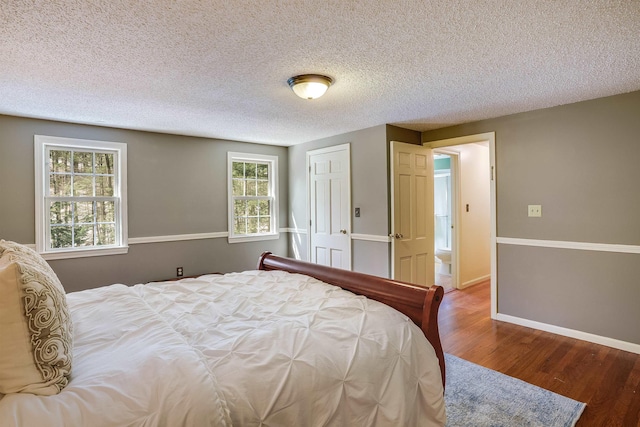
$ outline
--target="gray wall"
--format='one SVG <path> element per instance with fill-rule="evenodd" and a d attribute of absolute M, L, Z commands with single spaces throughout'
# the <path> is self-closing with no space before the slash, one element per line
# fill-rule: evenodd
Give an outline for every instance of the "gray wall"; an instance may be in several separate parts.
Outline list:
<path fill-rule="evenodd" d="M 287 227 L 288 185 L 288 155 L 286 147 L 282 147 L 72 124 L 0 115 L 0 238 L 27 244 L 35 244 L 34 169 L 34 134 L 112 141 L 128 143 L 128 216 L 129 238 L 227 231 L 227 184 L 226 173 L 227 151 L 233 151 L 275 155 L 279 156 L 280 227 Z M 287 236 L 285 232 L 278 240 L 250 243 L 228 244 L 226 238 L 165 243 L 130 245 L 129 254 L 50 261 L 51 265 L 68 291 L 99 286 L 118 282 L 128 284 L 173 277 L 177 266 L 184 266 L 185 275 L 193 275 L 212 271 L 227 272 L 254 268 L 259 254 L 266 249 L 284 256 L 287 252 Z"/>
<path fill-rule="evenodd" d="M 492 131 L 496 133 L 497 236 L 524 239 L 632 245 L 640 247 L 640 225 L 637 218 L 640 207 L 640 167 L 640 91 L 620 95 L 451 127 L 423 133 L 424 142 Z M 635 303 L 640 302 L 640 254 L 525 247 L 506 244 L 498 244 L 498 312 L 522 318 L 640 344 L 640 311 Z M 542 204 L 542 218 L 527 218 L 527 204 Z"/>
<path fill-rule="evenodd" d="M 289 223 L 291 227 L 306 229 L 308 223 L 307 210 L 306 167 L 306 153 L 311 150 L 349 143 L 351 148 L 351 169 L 352 181 L 351 185 L 352 207 L 361 207 L 361 218 L 355 218 L 352 211 L 352 233 L 382 236 L 388 235 L 388 213 L 386 125 L 374 127 L 289 147 L 289 174 L 290 214 Z M 385 243 L 354 240 L 352 248 L 352 262 L 354 270 L 387 277 L 389 273 L 389 244 Z M 291 237 L 297 241 L 290 249 L 290 256 L 297 256 L 303 260 L 307 260 L 307 237 L 304 233 Z"/>

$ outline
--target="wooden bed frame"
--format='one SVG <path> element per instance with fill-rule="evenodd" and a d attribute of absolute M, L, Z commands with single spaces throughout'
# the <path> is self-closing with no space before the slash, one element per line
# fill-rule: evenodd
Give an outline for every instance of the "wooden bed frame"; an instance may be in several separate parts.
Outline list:
<path fill-rule="evenodd" d="M 338 269 L 274 255 L 270 252 L 264 252 L 260 257 L 257 269 L 266 271 L 279 270 L 306 275 L 355 293 L 383 303 L 392 307 L 409 317 L 414 323 L 420 327 L 426 337 L 433 347 L 439 360 L 443 385 L 445 384 L 445 360 L 439 333 L 438 322 L 438 310 L 444 294 L 443 288 L 436 285 L 426 288 L 411 284 L 351 271 Z"/>

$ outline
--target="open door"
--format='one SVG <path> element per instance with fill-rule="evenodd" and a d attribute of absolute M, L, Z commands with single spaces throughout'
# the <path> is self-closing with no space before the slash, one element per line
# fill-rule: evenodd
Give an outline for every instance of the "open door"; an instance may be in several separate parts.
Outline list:
<path fill-rule="evenodd" d="M 425 286 L 431 286 L 434 282 L 434 242 L 433 165 L 432 150 L 424 146 L 391 141 L 391 168 L 392 227 L 390 236 L 392 241 L 392 276 L 395 280 L 399 280 Z"/>

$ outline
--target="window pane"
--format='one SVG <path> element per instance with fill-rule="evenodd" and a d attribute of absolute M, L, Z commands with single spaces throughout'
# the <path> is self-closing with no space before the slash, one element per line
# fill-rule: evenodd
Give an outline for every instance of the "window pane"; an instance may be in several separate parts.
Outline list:
<path fill-rule="evenodd" d="M 267 181 L 257 181 L 257 195 L 260 196 L 268 196 L 269 194 L 269 182 Z"/>
<path fill-rule="evenodd" d="M 247 202 L 247 207 L 248 207 L 247 211 L 247 215 L 250 216 L 257 216 L 258 214 L 258 201 L 256 200 L 250 200 L 248 201 Z"/>
<path fill-rule="evenodd" d="M 74 226 L 74 246 L 94 246 L 94 241 L 93 237 L 94 231 L 93 225 L 85 225 L 81 226 Z"/>
<path fill-rule="evenodd" d="M 96 245 L 100 246 L 101 245 L 113 245 L 116 243 L 115 238 L 115 224 L 98 224 L 97 227 L 97 232 L 98 232 L 96 241 Z"/>
<path fill-rule="evenodd" d="M 64 248 L 72 246 L 72 228 L 69 226 L 63 226 L 61 227 L 51 227 L 51 240 L 50 242 L 51 248 Z"/>
<path fill-rule="evenodd" d="M 93 202 L 74 202 L 75 211 L 74 212 L 74 223 L 94 223 L 93 206 Z"/>
<path fill-rule="evenodd" d="M 71 175 L 54 175 L 50 175 L 49 190 L 49 194 L 52 196 L 58 196 L 62 197 L 71 195 Z"/>
<path fill-rule="evenodd" d="M 249 196 L 255 196 L 256 194 L 256 181 L 254 180 L 247 180 L 246 183 L 246 195 Z"/>
<path fill-rule="evenodd" d="M 244 196 L 244 180 L 242 179 L 233 179 L 232 181 L 233 189 L 233 193 L 231 193 L 235 196 Z"/>
<path fill-rule="evenodd" d="M 70 224 L 72 216 L 71 203 L 67 202 L 54 202 L 50 204 L 50 224 Z"/>
<path fill-rule="evenodd" d="M 270 227 L 270 217 L 266 216 L 268 217 L 261 216 L 259 219 L 260 233 L 267 233 L 271 232 Z"/>
<path fill-rule="evenodd" d="M 114 176 L 96 176 L 95 178 L 96 192 L 95 196 L 103 196 L 110 197 L 114 195 L 114 185 L 113 187 L 114 180 Z"/>
<path fill-rule="evenodd" d="M 65 150 L 51 150 L 49 153 L 49 163 L 51 172 L 71 173 L 71 151 Z"/>
<path fill-rule="evenodd" d="M 247 234 L 253 234 L 258 233 L 258 218 L 254 217 L 249 217 L 247 220 Z"/>
<path fill-rule="evenodd" d="M 232 162 L 232 177 L 235 178 L 244 178 L 244 163 L 242 162 Z"/>
<path fill-rule="evenodd" d="M 270 215 L 270 204 L 268 200 L 260 200 L 259 203 L 259 210 L 260 216 Z"/>
<path fill-rule="evenodd" d="M 106 201 L 102 202 L 98 201 L 96 204 L 96 222 L 115 222 L 115 203 L 112 201 Z"/>
<path fill-rule="evenodd" d="M 74 152 L 74 173 L 93 173 L 93 152 Z"/>
<path fill-rule="evenodd" d="M 95 153 L 95 174 L 114 174 L 114 154 L 100 153 Z"/>
<path fill-rule="evenodd" d="M 73 185 L 73 196 L 93 196 L 93 176 L 81 176 L 75 175 Z"/>
<path fill-rule="evenodd" d="M 242 200 L 235 200 L 234 203 L 234 217 L 242 217 L 246 216 L 246 201 Z"/>
<path fill-rule="evenodd" d="M 239 217 L 241 218 L 236 218 L 234 222 L 234 234 L 246 234 L 246 221 L 244 217 Z"/>
<path fill-rule="evenodd" d="M 248 178 L 255 179 L 256 177 L 256 163 L 245 163 L 245 177 Z"/>
<path fill-rule="evenodd" d="M 266 164 L 257 164 L 257 178 L 260 179 L 267 179 L 269 178 L 268 173 L 268 165 Z"/>

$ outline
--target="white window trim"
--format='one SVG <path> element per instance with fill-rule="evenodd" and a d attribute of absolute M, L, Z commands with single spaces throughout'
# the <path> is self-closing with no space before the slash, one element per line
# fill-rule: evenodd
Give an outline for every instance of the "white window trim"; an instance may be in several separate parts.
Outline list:
<path fill-rule="evenodd" d="M 234 243 L 251 242 L 255 241 L 272 240 L 279 238 L 278 218 L 279 205 L 278 184 L 278 156 L 232 152 L 228 152 L 227 165 L 227 173 L 228 215 L 228 243 Z M 270 162 L 271 192 L 274 202 L 272 207 L 271 224 L 271 229 L 275 231 L 268 233 L 264 233 L 252 235 L 234 235 L 233 216 L 233 195 L 232 172 L 232 161 L 259 162 Z"/>
<path fill-rule="evenodd" d="M 63 259 L 108 255 L 123 254 L 128 253 L 127 194 L 127 145 L 122 143 L 58 137 L 38 135 L 34 135 L 35 182 L 36 232 L 36 249 L 46 260 Z M 47 147 L 56 147 L 76 149 L 107 150 L 118 152 L 118 166 L 116 172 L 116 179 L 119 184 L 120 211 L 117 219 L 120 241 L 118 245 L 99 247 L 47 250 L 47 223 L 50 214 L 46 210 L 45 197 L 49 177 L 45 174 L 47 159 L 45 153 Z"/>

